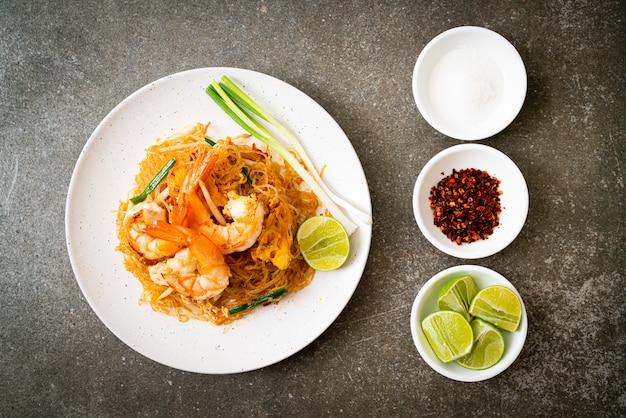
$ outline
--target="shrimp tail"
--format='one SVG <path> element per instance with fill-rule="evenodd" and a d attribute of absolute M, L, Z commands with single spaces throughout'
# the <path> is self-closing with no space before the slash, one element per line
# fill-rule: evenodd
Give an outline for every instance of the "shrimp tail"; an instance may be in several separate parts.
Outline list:
<path fill-rule="evenodd" d="M 218 155 L 215 153 L 208 153 L 198 157 L 183 183 L 182 191 L 185 195 L 193 192 L 198 188 L 199 181 L 203 180 L 207 177 L 214 167 L 218 159 Z"/>
<path fill-rule="evenodd" d="M 184 180 L 179 197 L 173 202 L 170 214 L 170 222 L 177 225 L 187 225 L 188 219 L 190 212 L 190 196 L 196 191 L 199 186 L 199 182 L 206 178 L 212 170 L 218 159 L 218 155 L 213 153 L 204 153 L 198 156 L 191 168 L 188 172 Z"/>
<path fill-rule="evenodd" d="M 156 222 L 145 227 L 145 232 L 152 237 L 175 243 L 182 246 L 186 246 L 190 242 L 191 236 L 191 231 L 188 229 L 180 225 L 171 224 L 161 220 L 157 220 Z"/>

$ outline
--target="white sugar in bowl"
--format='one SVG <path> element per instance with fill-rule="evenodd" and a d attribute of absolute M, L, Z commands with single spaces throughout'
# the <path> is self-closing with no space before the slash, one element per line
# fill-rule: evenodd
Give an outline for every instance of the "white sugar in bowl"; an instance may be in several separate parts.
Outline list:
<path fill-rule="evenodd" d="M 527 76 L 523 62 L 515 47 L 499 34 L 488 29 L 470 26 L 464 26 L 448 30 L 437 36 L 426 45 L 418 57 L 413 73 L 412 88 L 417 107 L 426 121 L 439 132 L 456 139 L 465 140 L 480 140 L 494 135 L 506 128 L 517 117 L 525 99 L 527 87 Z"/>

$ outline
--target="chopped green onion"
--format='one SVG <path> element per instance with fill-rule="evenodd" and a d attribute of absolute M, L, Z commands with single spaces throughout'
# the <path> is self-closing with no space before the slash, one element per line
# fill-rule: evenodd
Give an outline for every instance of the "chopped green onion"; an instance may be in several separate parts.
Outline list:
<path fill-rule="evenodd" d="M 342 223 L 348 234 L 352 234 L 358 227 L 350 218 L 343 213 L 339 206 L 345 208 L 367 225 L 372 223 L 371 215 L 361 211 L 332 193 L 326 186 L 315 169 L 313 164 L 295 135 L 289 130 L 265 111 L 224 74 L 221 82 L 214 81 L 207 87 L 206 92 L 236 123 L 276 152 L 296 171 L 309 186 L 335 218 Z M 254 114 L 266 122 L 274 126 L 282 135 L 286 137 L 308 169 L 284 146 L 278 140 L 261 122 L 255 119 Z"/>
<path fill-rule="evenodd" d="M 214 146 L 216 145 L 216 142 L 207 137 L 205 137 L 205 143 L 206 141 L 209 145 Z"/>
<path fill-rule="evenodd" d="M 252 179 L 249 170 L 245 167 L 242 168 L 242 173 L 246 176 L 248 184 L 252 184 Z"/>
<path fill-rule="evenodd" d="M 154 190 L 161 182 L 167 175 L 175 163 L 177 161 L 173 158 L 168 161 L 148 184 L 141 194 L 137 196 L 130 199 L 133 204 L 139 203 L 146 199 L 148 195 L 154 191 Z"/>
<path fill-rule="evenodd" d="M 273 301 L 284 295 L 288 291 L 283 287 L 282 287 L 266 295 L 255 298 L 252 302 L 239 305 L 230 309 L 229 312 L 232 315 L 246 310 L 267 302 Z"/>

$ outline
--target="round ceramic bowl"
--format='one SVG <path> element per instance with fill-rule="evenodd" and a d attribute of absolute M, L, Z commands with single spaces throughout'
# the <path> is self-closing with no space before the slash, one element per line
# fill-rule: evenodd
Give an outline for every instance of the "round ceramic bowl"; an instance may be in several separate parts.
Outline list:
<path fill-rule="evenodd" d="M 424 118 L 434 129 L 450 137 L 461 140 L 478 140 L 493 136 L 508 126 L 521 110 L 527 92 L 527 76 L 523 61 L 514 46 L 498 33 L 484 28 L 469 26 L 464 26 L 451 29 L 440 34 L 430 41 L 419 54 L 413 73 L 412 88 L 417 107 Z"/>
<path fill-rule="evenodd" d="M 413 210 L 419 228 L 428 241 L 438 249 L 449 255 L 464 259 L 476 259 L 490 256 L 502 250 L 512 242 L 520 232 L 527 217 L 529 202 L 527 185 L 521 172 L 514 162 L 503 153 L 491 147 L 480 144 L 469 143 L 456 145 L 439 152 L 424 166 L 417 178 L 413 193 Z M 500 180 L 500 196 L 501 212 L 499 216 L 499 226 L 495 227 L 493 233 L 485 239 L 459 245 L 448 238 L 434 223 L 434 218 L 429 199 L 431 188 L 437 185 L 440 180 L 452 173 L 453 169 L 459 170 L 469 168 L 479 169 Z"/>
<path fill-rule="evenodd" d="M 517 359 L 523 347 L 527 335 L 528 325 L 527 315 L 524 303 L 520 295 L 513 285 L 505 277 L 494 271 L 484 267 L 472 265 L 460 265 L 441 271 L 426 282 L 419 291 L 412 306 L 410 321 L 411 333 L 418 352 L 424 361 L 433 369 L 442 375 L 454 380 L 466 382 L 475 382 L 489 379 L 503 372 Z M 483 370 L 472 370 L 464 368 L 455 362 L 443 363 L 433 351 L 421 327 L 422 320 L 430 314 L 437 311 L 437 299 L 439 291 L 447 281 L 463 275 L 471 275 L 479 289 L 492 285 L 503 285 L 514 291 L 520 299 L 522 306 L 522 317 L 518 329 L 514 332 L 502 331 L 505 342 L 505 351 L 500 361 L 491 367 Z"/>

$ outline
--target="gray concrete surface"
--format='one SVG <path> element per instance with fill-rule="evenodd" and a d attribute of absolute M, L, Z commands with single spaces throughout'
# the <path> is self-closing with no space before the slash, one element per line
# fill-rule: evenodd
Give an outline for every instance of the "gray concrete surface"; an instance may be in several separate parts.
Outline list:
<path fill-rule="evenodd" d="M 624 189 L 626 83 L 624 1 L 368 1 L 127 2 L 114 0 L 53 2 L 4 0 L 0 4 L 0 370 L 0 416 L 515 416 L 626 416 L 625 364 Z M 65 198 L 74 165 L 91 132 L 111 109 L 136 89 L 167 74 L 204 66 L 235 66 L 267 73 L 298 87 L 324 106 L 346 132 L 358 154 L 369 182 L 375 221 L 370 255 L 361 283 L 340 318 L 312 344 L 286 360 L 258 371 L 232 375 L 199 375 L 169 368 L 148 360 L 117 339 L 94 314 L 77 285 L 66 252 L 64 232 Z M 419 170 L 437 152 L 459 142 L 435 132 L 418 113 L 411 92 L 411 73 L 420 50 L 438 33 L 458 25 L 479 25 L 500 32 L 519 50 L 528 71 L 528 96 L 519 117 L 503 133 L 481 142 L 507 153 L 523 171 L 530 190 L 530 209 L 526 225 L 514 243 L 497 255 L 475 262 L 505 274 L 524 296 L 530 322 L 527 342 L 518 360 L 503 374 L 482 383 L 459 383 L 438 375 L 420 358 L 413 344 L 408 324 L 411 304 L 421 285 L 437 271 L 464 262 L 435 250 L 418 231 L 411 209 L 411 191 Z"/>

